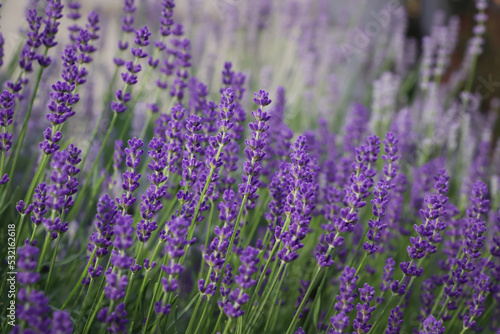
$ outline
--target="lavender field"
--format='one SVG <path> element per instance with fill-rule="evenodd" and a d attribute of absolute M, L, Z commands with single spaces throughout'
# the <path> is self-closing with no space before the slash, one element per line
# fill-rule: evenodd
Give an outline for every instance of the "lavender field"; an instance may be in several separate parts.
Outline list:
<path fill-rule="evenodd" d="M 91 333 L 230 333 L 427 334 L 500 333 L 500 103 L 497 78 L 499 1 L 476 0 L 424 11 L 418 0 L 105 0 L 9 0 L 0 6 L 0 333 L 50 334 Z"/>

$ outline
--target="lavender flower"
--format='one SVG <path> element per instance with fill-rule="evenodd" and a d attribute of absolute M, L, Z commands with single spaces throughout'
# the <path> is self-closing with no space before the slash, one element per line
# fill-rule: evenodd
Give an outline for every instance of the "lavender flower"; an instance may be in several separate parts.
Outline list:
<path fill-rule="evenodd" d="M 250 300 L 250 296 L 243 291 L 247 290 L 257 283 L 256 280 L 251 278 L 252 275 L 258 271 L 257 265 L 259 261 L 258 255 L 260 251 L 250 246 L 243 251 L 240 258 L 242 264 L 239 268 L 239 275 L 235 275 L 235 280 L 239 287 L 230 292 L 225 303 L 219 302 L 219 306 L 222 307 L 226 315 L 231 318 L 237 318 L 243 316 L 245 312 L 241 307 Z"/>
<path fill-rule="evenodd" d="M 266 113 L 263 108 L 271 103 L 267 92 L 261 90 L 253 95 L 255 95 L 254 101 L 260 108 L 256 111 L 252 111 L 255 121 L 249 124 L 249 126 L 252 131 L 252 138 L 245 141 L 246 145 L 244 152 L 248 160 L 243 163 L 243 169 L 242 182 L 239 186 L 239 192 L 240 196 L 252 203 L 259 197 L 256 193 L 259 182 L 259 177 L 261 169 L 261 164 L 259 163 L 265 156 L 266 132 L 270 127 L 265 123 L 270 120 L 271 116 Z M 247 206 L 253 208 L 255 204 L 251 204 Z"/>
<path fill-rule="evenodd" d="M 445 332 L 445 328 L 446 327 L 442 326 L 442 322 L 441 320 L 437 321 L 434 317 L 434 316 L 430 315 L 423 323 L 423 330 L 419 330 L 419 334 L 432 334 L 430 333 L 442 334 Z"/>
<path fill-rule="evenodd" d="M 365 283 L 363 287 L 358 289 L 360 295 L 360 299 L 364 304 L 358 303 L 356 307 L 357 311 L 357 315 L 353 322 L 353 327 L 356 333 L 368 333 L 373 325 L 367 323 L 371 317 L 371 313 L 375 310 L 375 306 L 370 307 L 369 304 L 373 298 L 375 293 L 375 289 L 366 283 Z"/>
<path fill-rule="evenodd" d="M 355 292 L 356 288 L 356 283 L 358 279 L 358 276 L 355 276 L 357 269 L 346 266 L 340 277 L 340 284 L 339 295 L 335 296 L 337 301 L 334 306 L 335 311 L 345 315 L 351 312 L 354 308 L 354 300 L 359 295 Z"/>
<path fill-rule="evenodd" d="M 118 65 L 125 65 L 127 72 L 122 72 L 121 75 L 122 80 L 125 84 L 124 89 L 120 89 L 116 91 L 115 96 L 117 100 L 111 103 L 111 110 L 117 113 L 122 113 L 127 110 L 126 103 L 132 98 L 127 88 L 136 84 L 138 79 L 137 75 L 142 69 L 141 65 L 136 63 L 140 60 L 139 59 L 147 57 L 147 52 L 143 49 L 150 44 L 149 38 L 151 34 L 146 25 L 138 30 L 135 30 L 135 36 L 134 42 L 136 46 L 131 48 L 131 52 L 135 59 L 136 60 L 126 62 L 120 59 L 119 60 L 115 59 L 115 63 Z"/>
<path fill-rule="evenodd" d="M 91 234 L 88 246 L 89 251 L 92 252 L 97 246 L 96 255 L 98 258 L 106 256 L 109 252 L 109 248 L 112 244 L 112 236 L 114 235 L 114 231 L 113 227 L 116 221 L 117 212 L 117 208 L 114 201 L 106 194 L 99 199 L 97 206 L 97 211 L 96 220 L 94 224 L 96 231 Z"/>
<path fill-rule="evenodd" d="M 387 329 L 385 330 L 385 334 L 395 334 L 399 333 L 401 329 L 401 325 L 403 321 L 403 314 L 401 311 L 399 306 L 396 306 L 393 310 L 392 308 L 388 321 Z"/>
<path fill-rule="evenodd" d="M 128 141 L 128 147 L 124 151 L 127 156 L 126 159 L 126 164 L 131 169 L 122 174 L 123 181 L 122 182 L 122 189 L 125 190 L 121 197 L 116 198 L 117 204 L 122 207 L 123 215 L 133 203 L 135 203 L 136 199 L 133 195 L 133 193 L 139 186 L 139 179 L 141 178 L 141 174 L 136 171 L 139 165 L 141 160 L 140 156 L 144 153 L 142 140 L 134 137 L 134 138 Z"/>
<path fill-rule="evenodd" d="M 0 96 L 0 127 L 1 125 L 0 134 L 0 153 L 2 157 L 0 164 L 0 185 L 7 183 L 9 179 L 8 175 L 3 173 L 5 155 L 10 149 L 12 145 L 12 141 L 13 133 L 9 132 L 7 127 L 12 124 L 13 120 L 14 111 L 15 95 L 6 90 L 4 90 Z"/>

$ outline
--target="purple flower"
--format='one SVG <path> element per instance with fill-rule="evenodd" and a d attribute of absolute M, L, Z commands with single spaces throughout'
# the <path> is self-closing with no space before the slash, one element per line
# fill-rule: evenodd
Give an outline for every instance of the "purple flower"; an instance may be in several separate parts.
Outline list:
<path fill-rule="evenodd" d="M 474 320 L 482 316 L 485 308 L 485 303 L 486 297 L 490 290 L 491 284 L 489 276 L 481 272 L 478 276 L 474 277 L 473 289 L 474 291 L 472 297 L 472 303 L 470 303 L 468 312 L 464 313 L 463 324 L 463 328 L 469 328 L 474 327 L 476 323 Z"/>
<path fill-rule="evenodd" d="M 306 292 L 309 288 L 311 281 L 303 281 L 301 278 L 300 282 L 299 291 L 299 296 L 296 301 L 295 303 L 295 307 L 298 308 L 302 302 L 305 296 Z M 309 298 L 305 303 L 302 311 L 299 315 L 299 319 L 301 318 L 309 312 L 309 308 L 307 307 L 306 306 L 309 301 Z"/>
<path fill-rule="evenodd" d="M 356 146 L 360 145 L 361 141 L 365 134 L 367 125 L 368 116 L 368 112 L 367 108 L 360 104 L 356 104 L 352 106 L 352 112 L 349 113 L 350 117 L 346 123 L 345 130 L 345 134 L 343 140 L 343 150 L 350 155 L 354 155 Z"/>
<path fill-rule="evenodd" d="M 360 300 L 365 303 L 358 303 L 356 307 L 357 311 L 357 315 L 353 322 L 353 327 L 356 333 L 368 333 L 373 325 L 368 323 L 369 319 L 370 320 L 372 312 L 375 310 L 375 306 L 370 307 L 369 304 L 373 298 L 375 293 L 375 289 L 366 283 L 365 283 L 363 287 L 358 289 L 360 296 Z"/>
<path fill-rule="evenodd" d="M 117 170 L 121 165 L 126 156 L 126 154 L 124 150 L 123 141 L 121 140 L 116 140 L 115 143 L 114 147 L 113 162 L 113 168 Z"/>
<path fill-rule="evenodd" d="M 136 8 L 134 5 L 134 0 L 125 0 L 124 3 L 123 10 L 125 14 L 122 19 L 122 23 L 121 27 L 124 32 L 129 33 L 133 31 L 134 15 L 133 15 L 136 10 Z"/>
<path fill-rule="evenodd" d="M 17 267 L 20 271 L 17 276 L 18 280 L 21 285 L 26 286 L 32 285 L 38 282 L 40 275 L 36 270 L 37 266 L 37 258 L 39 254 L 39 249 L 30 243 L 28 238 L 25 241 L 25 246 L 18 249 L 18 257 Z"/>
<path fill-rule="evenodd" d="M 15 95 L 11 93 L 7 90 L 4 90 L 0 96 L 0 128 L 1 126 L 0 135 L 0 154 L 4 157 L 5 155 L 10 149 L 12 145 L 12 140 L 13 134 L 8 132 L 8 126 L 12 124 L 13 120 L 15 99 Z M 8 174 L 3 174 L 5 175 L 0 175 L 0 185 L 7 183 L 9 180 Z M 3 170 L 4 165 L 0 166 L 0 170 Z M 1 162 L 3 165 L 3 158 Z"/>
<path fill-rule="evenodd" d="M 259 261 L 258 254 L 259 254 L 259 250 L 249 246 L 244 249 L 240 257 L 241 263 L 240 267 L 238 268 L 239 274 L 235 276 L 235 280 L 239 287 L 228 293 L 227 289 L 223 294 L 221 289 L 221 295 L 229 297 L 219 303 L 226 315 L 231 318 L 235 318 L 243 316 L 245 312 L 241 307 L 250 300 L 250 295 L 244 292 L 245 289 L 249 289 L 257 283 L 251 276 L 258 271 L 257 265 Z M 225 268 L 230 267 L 229 265 Z"/>
<path fill-rule="evenodd" d="M 29 29 L 26 42 L 23 47 L 20 54 L 19 66 L 22 72 L 28 73 L 32 72 L 32 63 L 43 56 L 38 54 L 37 51 L 38 47 L 42 44 L 42 33 L 39 32 L 41 25 L 42 17 L 37 15 L 37 11 L 29 8 L 26 19 L 28 23 Z M 28 78 L 25 76 L 20 76 L 16 82 L 10 81 L 7 82 L 7 86 L 11 92 L 17 95 L 20 100 L 22 95 L 19 95 L 22 90 L 28 83 Z"/>
<path fill-rule="evenodd" d="M 401 325 L 403 321 L 403 314 L 400 310 L 400 306 L 396 306 L 395 308 L 391 310 L 390 315 L 388 319 L 388 323 L 387 328 L 385 332 L 385 334 L 396 334 L 400 333 L 401 327 Z"/>
<path fill-rule="evenodd" d="M 265 156 L 265 150 L 267 134 L 266 132 L 269 128 L 269 125 L 265 124 L 272 118 L 267 112 L 263 111 L 263 107 L 268 106 L 271 102 L 266 91 L 261 90 L 255 94 L 254 102 L 259 105 L 259 109 L 256 111 L 251 111 L 256 121 L 249 123 L 249 126 L 252 131 L 252 138 L 245 141 L 246 147 L 244 150 L 247 160 L 243 164 L 242 182 L 239 186 L 239 193 L 241 197 L 246 198 L 249 204 L 247 207 L 252 208 L 255 206 L 255 202 L 258 197 L 256 193 L 260 182 L 259 178 L 261 169 L 262 169 L 261 161 Z"/>
<path fill-rule="evenodd" d="M 98 320 L 103 321 L 107 323 L 109 327 L 107 328 L 108 332 L 113 333 L 122 333 L 127 331 L 127 325 L 129 321 L 127 317 L 127 313 L 125 309 L 125 304 L 120 302 L 113 311 L 109 312 L 108 306 L 99 312 L 98 316 Z"/>
<path fill-rule="evenodd" d="M 70 317 L 70 313 L 66 311 L 54 311 L 52 315 L 52 325 L 50 331 L 50 333 L 57 334 L 69 334 L 74 333 L 73 324 Z"/>
<path fill-rule="evenodd" d="M 434 316 L 430 315 L 423 323 L 423 330 L 419 330 L 419 334 L 442 334 L 445 332 L 445 328 L 446 327 L 442 326 L 442 322 L 441 320 L 437 321 L 434 317 Z"/>
<path fill-rule="evenodd" d="M 117 208 L 114 201 L 106 194 L 99 199 L 97 206 L 97 212 L 95 224 L 96 232 L 91 233 L 89 245 L 89 251 L 93 251 L 94 247 L 98 247 L 96 254 L 97 257 L 103 257 L 108 254 L 108 250 L 112 243 L 112 237 L 114 234 L 114 229 L 113 227 L 116 221 L 117 215 Z"/>
<path fill-rule="evenodd" d="M 337 312 L 340 312 L 346 314 L 350 313 L 354 308 L 354 301 L 357 296 L 356 289 L 356 283 L 358 279 L 358 276 L 355 276 L 356 270 L 357 269 L 346 266 L 340 277 L 340 288 L 339 293 L 336 297 L 337 302 L 335 303 L 334 308 Z"/>
<path fill-rule="evenodd" d="M 383 296 L 383 293 L 388 290 L 390 286 L 393 281 L 393 276 L 395 267 L 395 263 L 394 259 L 391 257 L 386 260 L 383 270 L 382 278 L 382 282 L 380 286 L 381 293 L 382 293 L 380 297 L 376 297 L 376 302 L 379 304 L 383 303 L 385 299 Z"/>
<path fill-rule="evenodd" d="M 45 333 L 51 324 L 49 300 L 42 291 L 33 290 L 29 291 L 26 287 L 22 287 L 17 294 L 16 315 L 18 321 L 16 326 L 13 331 L 13 333 L 20 333 L 22 327 L 23 329 L 22 333 Z"/>
<path fill-rule="evenodd" d="M 119 197 L 115 199 L 118 205 L 122 207 L 123 214 L 125 213 L 132 204 L 135 203 L 136 199 L 133 195 L 133 193 L 139 186 L 139 181 L 142 175 L 136 171 L 141 161 L 140 156 L 144 153 L 142 140 L 134 137 L 134 138 L 128 141 L 128 147 L 124 151 L 126 155 L 126 164 L 131 169 L 122 174 L 122 189 L 126 191 Z"/>
<path fill-rule="evenodd" d="M 294 260 L 298 257 L 297 250 L 303 247 L 302 241 L 309 231 L 309 225 L 311 218 L 311 214 L 315 207 L 315 197 L 318 185 L 313 182 L 317 172 L 317 167 L 307 152 L 307 142 L 305 136 L 299 136 L 296 142 L 292 145 L 291 162 L 289 166 L 290 173 L 288 180 L 288 186 L 289 190 L 284 208 L 284 212 L 290 224 L 288 230 L 282 231 L 282 227 L 278 226 L 275 229 L 275 237 L 282 242 L 284 247 L 278 251 L 277 257 L 284 262 L 290 262 Z"/>
<path fill-rule="evenodd" d="M 343 312 L 341 312 L 330 318 L 330 322 L 333 328 L 329 328 L 328 334 L 340 334 L 344 333 L 344 331 L 349 325 L 350 321 L 348 316 Z"/>
<path fill-rule="evenodd" d="M 113 229 L 115 237 L 113 244 L 116 249 L 120 251 L 124 251 L 131 247 L 133 243 L 133 233 L 134 229 L 132 225 L 133 225 L 133 219 L 131 215 L 125 214 L 127 215 L 116 215 L 116 221 L 114 225 L 113 224 Z"/>
<path fill-rule="evenodd" d="M 46 48 L 50 48 L 56 46 L 57 42 L 55 41 L 55 37 L 58 31 L 58 27 L 60 23 L 57 21 L 63 17 L 62 10 L 64 6 L 63 6 L 59 0 L 49 0 L 46 5 L 45 14 L 46 16 L 43 21 L 45 25 L 44 30 L 42 34 L 42 41 Z M 44 66 L 47 66 L 46 59 L 44 64 L 40 63 Z M 49 61 L 50 64 L 50 58 Z"/>
<path fill-rule="evenodd" d="M 80 26 L 78 26 L 77 21 L 81 16 L 80 12 L 81 6 L 81 4 L 75 1 L 72 1 L 67 4 L 67 6 L 70 12 L 67 14 L 67 18 L 73 21 L 73 23 L 67 28 L 70 32 L 70 36 L 69 36 L 72 43 L 74 43 L 77 35 L 80 31 Z"/>

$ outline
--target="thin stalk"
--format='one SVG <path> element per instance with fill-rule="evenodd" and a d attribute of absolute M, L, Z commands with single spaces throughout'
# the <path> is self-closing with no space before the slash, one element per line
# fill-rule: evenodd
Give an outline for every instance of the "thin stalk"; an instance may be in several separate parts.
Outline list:
<path fill-rule="evenodd" d="M 132 274 L 130 278 L 130 280 L 126 290 L 125 296 L 123 301 L 126 305 L 126 303 L 130 294 L 131 287 L 130 289 L 129 287 L 131 286 L 136 275 L 137 274 Z"/>
<path fill-rule="evenodd" d="M 83 301 L 79 316 L 78 316 L 76 324 L 74 328 L 77 330 L 79 329 L 79 324 L 85 312 L 86 307 L 88 299 L 89 296 L 95 281 L 96 280 L 92 278 L 88 289 Z"/>
<path fill-rule="evenodd" d="M 213 329 L 213 332 L 217 332 L 217 330 L 219 326 L 220 322 L 222 318 L 223 311 L 221 310 L 220 309 L 219 315 L 217 319 L 216 323 Z"/>
<path fill-rule="evenodd" d="M 37 270 L 39 273 L 41 268 L 43 260 L 47 251 L 48 246 L 51 240 L 50 239 L 50 234 L 47 230 L 46 236 L 42 250 L 36 270 Z"/>
<path fill-rule="evenodd" d="M 251 328 L 251 327 L 255 325 L 261 314 L 266 303 L 274 289 L 274 288 L 280 277 L 280 273 L 286 268 L 286 264 L 285 262 L 281 262 L 276 274 L 273 278 L 272 282 L 269 289 L 265 289 L 267 290 L 267 292 L 263 299 L 259 304 L 259 306 L 255 313 L 252 312 L 249 316 L 248 326 L 247 328 L 249 332 Z M 252 307 L 252 305 L 249 306 Z"/>
<path fill-rule="evenodd" d="M 194 324 L 194 321 L 195 319 L 199 308 L 202 302 L 203 298 L 203 297 L 200 293 L 199 295 L 198 293 L 199 297 L 196 304 L 186 330 L 186 333 L 190 333 Z M 207 304 L 205 304 L 205 310 Z M 196 319 L 196 320 L 200 320 L 198 319 Z"/>
<path fill-rule="evenodd" d="M 227 322 L 226 323 L 225 330 L 224 328 L 223 334 L 227 334 L 227 333 L 229 330 L 231 326 L 233 318 L 229 318 Z"/>
<path fill-rule="evenodd" d="M 22 146 L 24 141 L 27 129 L 29 119 L 31 115 L 34 103 L 37 93 L 41 79 L 42 74 L 45 68 L 46 67 L 40 66 L 36 77 L 32 95 L 28 106 L 27 113 L 24 119 L 22 127 L 18 139 L 15 144 L 15 151 L 13 155 L 9 160 L 9 162 L 12 161 L 11 169 L 10 170 L 9 175 L 13 175 Z M 44 53 L 44 57 L 46 57 L 49 49 L 45 46 Z"/>
<path fill-rule="evenodd" d="M 29 188 L 24 201 L 25 203 L 29 203 L 29 201 L 33 193 L 35 187 L 44 167 L 40 166 L 44 165 L 47 160 L 47 155 L 44 154 Z M 16 235 L 20 236 L 18 239 L 18 245 L 19 247 L 19 242 L 20 240 L 24 240 L 24 238 L 22 238 L 22 233 L 24 222 L 24 216 L 22 216 L 20 220 L 18 234 Z"/>
<path fill-rule="evenodd" d="M 289 334 L 293 332 L 293 328 L 294 328 L 300 314 L 305 305 L 315 283 L 321 270 L 321 267 L 318 267 L 304 296 L 297 310 L 296 311 L 294 316 L 290 324 L 286 333 Z"/>
<path fill-rule="evenodd" d="M 105 295 L 104 291 L 102 291 L 98 302 L 96 306 L 94 308 L 90 318 L 88 319 L 84 328 L 83 334 L 87 334 L 90 329 L 91 325 L 92 325 L 93 321 L 96 316 L 99 309 L 99 307 L 103 300 Z"/>
<path fill-rule="evenodd" d="M 274 320 L 274 312 L 280 292 L 288 267 L 289 266 L 285 266 L 285 269 L 284 269 L 280 279 L 279 280 L 278 286 L 274 297 L 271 303 L 271 309 L 269 312 L 264 329 L 264 333 L 268 333 L 268 330 L 272 332 L 273 326 L 269 329 L 270 321 L 273 317 Z M 279 307 L 277 311 L 278 313 L 279 311 Z"/>
<path fill-rule="evenodd" d="M 213 201 L 211 199 L 211 206 L 210 213 L 209 217 L 208 228 L 206 232 L 206 236 L 205 241 L 204 250 L 205 254 L 207 249 L 211 231 L 212 221 L 213 221 L 214 205 Z M 201 268 L 198 276 L 198 280 L 200 279 L 202 274 L 204 270 L 205 262 L 203 258 L 202 259 Z"/>
<path fill-rule="evenodd" d="M 61 238 L 62 238 L 62 234 L 58 234 L 57 240 L 56 243 L 52 256 L 51 263 L 47 279 L 45 288 L 45 292 L 46 294 L 49 286 L 53 271 L 57 254 L 57 253 Z"/>
<path fill-rule="evenodd" d="M 97 247 L 95 247 L 88 261 L 86 266 L 81 275 L 75 286 L 68 297 L 64 303 L 61 307 L 62 311 L 67 305 L 71 298 L 81 286 L 81 282 L 85 277 L 87 274 L 89 268 L 94 258 L 96 253 Z"/>
<path fill-rule="evenodd" d="M 209 298 L 205 304 L 200 320 L 194 332 L 195 333 L 206 333 L 208 329 L 205 327 L 203 331 L 201 331 L 201 325 L 204 324 L 205 314 L 206 316 L 207 311 L 210 307 L 211 302 Z"/>
<path fill-rule="evenodd" d="M 145 287 L 145 285 L 147 282 L 147 278 L 150 271 L 151 270 L 147 270 L 144 278 L 142 281 L 141 287 L 140 288 L 138 297 L 138 301 L 141 301 L 142 299 L 143 292 Z M 134 321 L 136 318 L 139 307 L 139 302 L 137 302 L 136 304 L 135 302 L 134 314 L 132 318 Z"/>
<path fill-rule="evenodd" d="M 369 333 L 376 328 L 384 314 L 386 313 L 392 300 L 393 300 L 396 295 L 397 294 L 392 293 L 392 294 L 385 306 L 383 310 L 379 315 L 373 325 L 368 332 Z"/>
<path fill-rule="evenodd" d="M 152 111 L 148 111 L 147 114 L 146 119 L 140 133 L 140 137 L 138 138 L 142 138 L 145 139 L 145 136 L 151 122 L 152 116 L 153 116 L 153 112 Z"/>

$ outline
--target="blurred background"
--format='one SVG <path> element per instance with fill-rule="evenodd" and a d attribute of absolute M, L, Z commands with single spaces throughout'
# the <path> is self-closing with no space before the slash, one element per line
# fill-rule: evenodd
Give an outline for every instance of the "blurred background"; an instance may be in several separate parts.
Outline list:
<path fill-rule="evenodd" d="M 360 29 L 391 1 L 365 0 L 272 1 L 264 0 L 249 1 L 241 0 L 183 0 L 176 3 L 174 19 L 184 25 L 186 37 L 191 39 L 193 69 L 191 73 L 207 84 L 212 98 L 216 101 L 224 61 L 233 61 L 234 69 L 246 73 L 249 92 L 261 88 L 273 91 L 282 84 L 287 89 L 287 121 L 293 129 L 317 127 L 316 117 L 307 117 L 304 110 L 330 118 L 355 100 L 370 105 L 372 83 L 379 78 L 384 69 L 379 51 L 385 43 L 389 46 L 398 43 L 398 34 L 414 43 L 407 44 L 416 48 L 413 63 L 420 56 L 421 38 L 432 33 L 432 27 L 437 21 L 448 22 L 450 17 L 456 17 L 460 20 L 457 46 L 452 53 L 451 62 L 442 80 L 446 85 L 451 74 L 459 69 L 474 25 L 475 6 L 473 0 L 423 0 L 393 1 L 408 13 L 407 18 L 402 15 L 391 22 L 389 35 L 393 34 L 394 40 L 387 42 L 377 36 L 379 47 L 363 51 L 364 55 L 353 61 L 346 59 L 342 46 L 353 31 Z M 98 100 L 114 70 L 113 58 L 116 54 L 116 43 L 119 39 L 123 0 L 87 0 L 82 2 L 82 20 L 90 10 L 96 10 L 101 16 L 101 37 L 99 41 L 99 62 L 93 62 L 89 79 L 95 89 L 86 93 L 88 100 Z M 472 92 L 481 93 L 481 112 L 499 112 L 491 105 L 492 98 L 500 96 L 500 0 L 490 1 L 485 41 L 474 78 Z M 26 0 L 6 0 L 1 9 L 0 29 L 5 39 L 5 63 L 14 60 L 23 39 L 26 23 L 22 19 L 27 6 L 43 8 L 44 1 Z M 159 1 L 137 0 L 136 26 L 149 25 L 152 32 L 157 30 Z M 317 17 L 318 27 L 303 26 L 300 16 Z M 275 16 L 276 8 L 287 12 L 290 22 L 276 22 Z M 499 135 L 500 124 L 496 122 L 491 140 L 492 151 Z M 56 50 L 51 51 L 57 63 L 64 44 L 60 42 Z M 61 30 L 67 35 L 68 19 L 62 18 Z M 85 139 L 85 126 L 74 133 Z M 50 90 L 50 81 L 41 86 L 41 92 Z M 327 35 L 322 30 L 323 26 L 334 27 Z M 139 111 L 136 123 L 139 128 L 143 117 Z M 60 73 L 56 66 L 51 66 L 51 72 Z M 264 28 L 268 31 L 259 35 L 257 30 Z M 139 103 L 137 109 L 142 110 L 145 106 Z M 58 40 L 68 37 L 60 34 Z M 370 68 L 378 70 L 366 70 L 371 60 Z M 154 89 L 153 81 L 148 88 Z"/>

